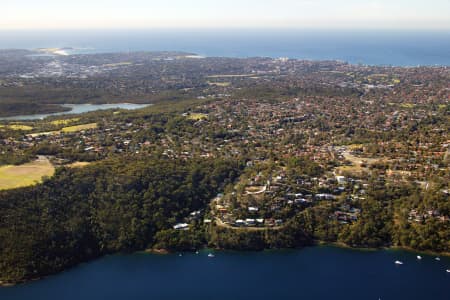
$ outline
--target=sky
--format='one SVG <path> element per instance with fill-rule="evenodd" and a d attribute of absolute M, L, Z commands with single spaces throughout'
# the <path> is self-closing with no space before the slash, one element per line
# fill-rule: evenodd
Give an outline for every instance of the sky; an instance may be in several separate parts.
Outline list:
<path fill-rule="evenodd" d="M 450 30 L 450 0 L 280 0 L 158 0 L 22 0 L 0 0 L 0 30 L 21 29 L 77 29 L 138 28 L 304 28 L 389 29 L 435 29 Z"/>

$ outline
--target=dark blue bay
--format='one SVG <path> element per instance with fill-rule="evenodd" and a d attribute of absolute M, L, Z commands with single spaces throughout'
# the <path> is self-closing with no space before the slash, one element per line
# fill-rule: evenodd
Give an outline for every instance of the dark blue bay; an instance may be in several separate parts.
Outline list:
<path fill-rule="evenodd" d="M 449 299 L 450 289 L 450 274 L 445 271 L 450 265 L 450 259 L 446 257 L 437 262 L 434 257 L 425 255 L 421 261 L 416 259 L 416 254 L 402 251 L 359 251 L 330 247 L 315 247 L 301 250 L 254 252 L 249 253 L 235 252 L 216 252 L 214 258 L 209 258 L 207 250 L 198 254 L 190 253 L 167 255 L 139 254 L 109 256 L 90 263 L 84 264 L 68 271 L 39 281 L 6 288 L 0 288 L 0 299 L 14 300 L 61 299 L 69 300 L 82 299 L 112 299 L 203 299 L 207 300 L 220 299 L 259 299 L 389 299 L 427 299 L 440 300 Z M 404 265 L 399 266 L 394 264 L 395 259 L 403 261 Z"/>

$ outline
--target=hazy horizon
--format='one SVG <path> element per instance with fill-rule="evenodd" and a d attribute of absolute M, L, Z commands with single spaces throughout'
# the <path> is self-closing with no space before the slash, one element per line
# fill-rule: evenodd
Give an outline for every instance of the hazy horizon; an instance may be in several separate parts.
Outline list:
<path fill-rule="evenodd" d="M 256 29 L 268 28 L 279 29 L 358 29 L 419 30 L 450 30 L 450 0 L 434 0 L 433 3 L 417 0 L 399 0 L 395 1 L 383 0 L 362 1 L 352 0 L 335 1 L 329 0 L 267 0 L 263 2 L 252 0 L 231 0 L 219 3 L 205 0 L 196 0 L 190 1 L 174 0 L 158 1 L 130 0 L 125 3 L 118 0 L 81 0 L 69 2 L 50 0 L 33 1 L 29 0 L 3 0 L 0 6 L 0 30 L 46 30 L 112 29 L 177 29 L 181 28 L 200 29 L 214 28 L 233 29 L 241 28 Z"/>
<path fill-rule="evenodd" d="M 0 31 L 0 48 L 9 49 L 70 48 L 67 53 L 76 54 L 110 53 L 144 51 L 182 51 L 208 57 L 284 57 L 313 60 L 337 60 L 375 65 L 399 65 L 406 66 L 429 65 L 450 65 L 450 57 L 448 53 L 450 46 L 450 31 L 422 30 L 369 30 L 365 29 L 355 30 L 303 30 L 269 29 L 262 30 L 252 29 L 243 30 L 231 29 L 185 29 L 133 30 L 78 30 Z"/>

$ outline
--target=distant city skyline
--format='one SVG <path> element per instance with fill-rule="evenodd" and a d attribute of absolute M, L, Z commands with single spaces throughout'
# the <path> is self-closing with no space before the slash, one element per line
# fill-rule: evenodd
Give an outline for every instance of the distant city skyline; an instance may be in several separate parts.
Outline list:
<path fill-rule="evenodd" d="M 276 28 L 391 29 L 435 29 L 450 30 L 450 0 L 376 0 L 372 1 L 348 0 L 266 0 L 262 1 L 252 0 L 231 0 L 218 2 L 205 0 L 167 0 L 163 1 L 141 0 L 74 0 L 69 2 L 61 0 L 0 0 L 0 30 L 23 29 L 82 29 L 93 28 L 97 29 L 130 28 Z"/>

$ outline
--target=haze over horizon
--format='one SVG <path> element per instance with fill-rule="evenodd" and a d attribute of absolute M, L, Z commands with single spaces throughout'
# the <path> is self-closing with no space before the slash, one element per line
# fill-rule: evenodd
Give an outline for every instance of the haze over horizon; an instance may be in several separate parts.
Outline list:
<path fill-rule="evenodd" d="M 368 1 L 346 0 L 339 1 L 327 0 L 269 0 L 262 2 L 255 0 L 231 0 L 219 3 L 205 0 L 194 0 L 190 1 L 174 0 L 159 1 L 131 0 L 125 2 L 117 0 L 81 0 L 68 2 L 64 1 L 48 0 L 35 1 L 31 0 L 3 0 L 0 6 L 0 30 L 35 29 L 70 29 L 161 28 L 255 28 L 270 27 L 274 28 L 365 29 L 427 29 L 450 30 L 450 1 L 446 0 L 423 1 L 417 0 L 399 0 L 395 1 L 383 0 Z"/>

